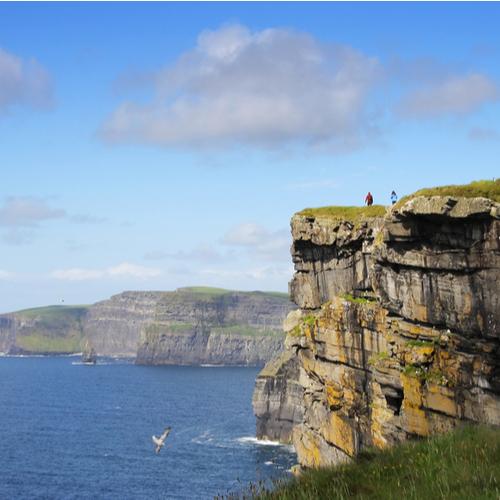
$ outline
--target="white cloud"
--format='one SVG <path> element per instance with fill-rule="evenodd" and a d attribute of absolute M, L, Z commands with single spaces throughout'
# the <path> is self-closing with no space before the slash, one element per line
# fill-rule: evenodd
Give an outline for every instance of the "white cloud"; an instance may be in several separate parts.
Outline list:
<path fill-rule="evenodd" d="M 143 256 L 147 260 L 163 260 L 167 259 L 185 261 L 193 261 L 208 262 L 221 261 L 227 258 L 229 256 L 222 254 L 209 245 L 200 245 L 195 248 L 187 251 L 183 250 L 175 252 L 167 252 L 159 250 L 155 250 L 147 253 Z"/>
<path fill-rule="evenodd" d="M 95 269 L 75 268 L 56 270 L 51 273 L 52 277 L 60 280 L 71 281 L 83 281 L 107 278 L 120 278 L 124 277 L 129 278 L 145 279 L 157 277 L 162 274 L 161 270 L 137 265 L 126 262 L 124 262 L 118 265 L 104 269 Z"/>
<path fill-rule="evenodd" d="M 367 119 L 364 114 L 367 95 L 377 79 L 379 64 L 377 60 L 349 47 L 324 45 L 310 35 L 285 29 L 269 29 L 252 33 L 245 26 L 234 25 L 201 33 L 196 47 L 183 55 L 171 66 L 159 72 L 153 80 L 155 98 L 148 104 L 123 102 L 105 123 L 102 132 L 105 139 L 111 142 L 140 142 L 166 146 L 197 147 L 217 147 L 238 144 L 248 144 L 260 147 L 275 147 L 294 142 L 310 145 L 327 145 L 334 148 L 354 148 L 362 141 L 367 129 Z"/>
<path fill-rule="evenodd" d="M 136 265 L 130 263 L 124 262 L 114 267 L 108 268 L 106 272 L 110 276 L 117 276 L 130 277 L 142 279 L 151 278 L 159 276 L 162 273 L 159 269 Z"/>
<path fill-rule="evenodd" d="M 211 268 L 202 270 L 200 274 L 206 276 L 211 276 L 223 280 L 228 279 L 232 279 L 236 280 L 245 279 L 260 281 L 271 278 L 280 278 L 284 280 L 289 280 L 293 273 L 293 268 L 290 266 L 268 266 L 264 267 L 258 267 L 241 270 L 232 270 Z"/>
<path fill-rule="evenodd" d="M 44 198 L 30 197 L 25 197 L 8 197 L 4 203 L 3 207 L 0 207 L 0 226 L 8 226 L 13 227 L 17 226 L 30 227 L 35 227 L 41 222 L 52 219 L 62 218 L 66 216 L 65 210 L 57 208 L 51 208 Z"/>
<path fill-rule="evenodd" d="M 270 260 L 280 260 L 289 259 L 290 236 L 289 231 L 284 229 L 276 231 L 270 231 L 258 224 L 252 223 L 242 223 L 228 230 L 223 239 L 222 242 L 227 245 L 245 247 L 252 253 Z"/>
<path fill-rule="evenodd" d="M 483 74 L 473 73 L 467 75 L 449 76 L 437 82 L 429 83 L 411 92 L 402 99 L 397 110 L 404 116 L 418 118 L 426 118 L 449 114 L 466 114 L 474 111 L 484 104 L 498 99 L 500 95 L 498 87 L 492 80 Z"/>
<path fill-rule="evenodd" d="M 105 271 L 79 268 L 69 268 L 71 269 L 56 270 L 51 273 L 51 276 L 55 278 L 60 280 L 73 281 L 81 281 L 92 280 L 101 278 L 105 276 Z"/>
<path fill-rule="evenodd" d="M 269 232 L 262 226 L 254 223 L 242 223 L 230 229 L 223 238 L 223 242 L 228 245 L 249 246 L 255 246 L 261 244 L 269 236 Z"/>
<path fill-rule="evenodd" d="M 25 60 L 0 48 L 0 114 L 6 111 L 16 105 L 25 105 L 36 108 L 43 109 L 51 106 L 53 102 L 53 95 L 52 84 L 50 76 L 46 69 L 33 59 Z"/>
<path fill-rule="evenodd" d="M 64 209 L 51 206 L 48 201 L 44 198 L 33 196 L 11 196 L 6 198 L 2 206 L 0 206 L 0 227 L 6 228 L 4 233 L 1 236 L 1 240 L 10 245 L 18 245 L 29 244 L 35 239 L 36 233 L 36 229 L 42 224 L 50 220 L 63 219 L 69 222 L 79 224 L 98 224 L 106 221 L 107 219 L 86 214 L 81 214 L 69 215 Z"/>

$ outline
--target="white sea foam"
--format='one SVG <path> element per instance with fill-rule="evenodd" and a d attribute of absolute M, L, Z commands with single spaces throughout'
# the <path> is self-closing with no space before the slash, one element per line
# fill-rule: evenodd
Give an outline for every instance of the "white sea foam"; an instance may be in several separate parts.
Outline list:
<path fill-rule="evenodd" d="M 261 440 L 256 438 L 256 437 L 251 436 L 247 436 L 245 437 L 237 438 L 236 441 L 242 444 L 251 444 L 263 446 L 290 446 L 288 445 L 284 445 L 281 443 L 275 441 L 267 440 Z"/>

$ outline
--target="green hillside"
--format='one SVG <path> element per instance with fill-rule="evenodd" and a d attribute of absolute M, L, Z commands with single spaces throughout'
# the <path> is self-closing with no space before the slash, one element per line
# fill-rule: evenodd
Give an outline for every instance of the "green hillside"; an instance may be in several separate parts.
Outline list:
<path fill-rule="evenodd" d="M 16 346 L 24 352 L 46 354 L 72 353 L 81 351 L 82 329 L 82 321 L 87 311 L 88 306 L 48 306 L 23 310 L 13 313 L 19 323 L 16 330 Z"/>

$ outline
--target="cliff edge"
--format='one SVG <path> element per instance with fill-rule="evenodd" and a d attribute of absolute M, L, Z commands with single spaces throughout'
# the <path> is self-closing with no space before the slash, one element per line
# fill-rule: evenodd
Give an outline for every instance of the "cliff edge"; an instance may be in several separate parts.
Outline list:
<path fill-rule="evenodd" d="M 489 197 L 479 196 L 473 186 L 439 188 L 417 193 L 392 207 L 310 209 L 295 215 L 291 220 L 295 274 L 290 285 L 292 300 L 300 307 L 286 321 L 288 362 L 299 365 L 288 380 L 279 382 L 280 388 L 297 383 L 301 389 L 301 397 L 295 400 L 296 414 L 302 414 L 301 421 L 293 424 L 291 433 L 301 466 L 314 467 L 347 461 L 368 446 L 385 447 L 410 438 L 449 430 L 462 421 L 479 422 L 500 425 L 500 301 L 498 296 L 500 276 L 500 181 L 478 183 Z M 255 408 L 258 419 L 258 435 L 269 435 L 268 428 L 279 428 L 279 411 L 262 415 L 263 402 Z M 253 401 L 265 398 L 258 381 Z"/>

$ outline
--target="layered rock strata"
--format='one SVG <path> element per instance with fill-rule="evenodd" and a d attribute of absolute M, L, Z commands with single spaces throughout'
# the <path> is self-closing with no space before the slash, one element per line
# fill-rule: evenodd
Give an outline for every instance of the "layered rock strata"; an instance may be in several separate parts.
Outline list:
<path fill-rule="evenodd" d="M 367 446 L 386 447 L 409 438 L 445 431 L 465 421 L 500 425 L 500 306 L 498 297 L 500 274 L 500 205 L 485 198 L 440 197 L 419 197 L 391 210 L 384 219 L 344 220 L 297 215 L 292 219 L 293 255 L 296 272 L 291 285 L 292 299 L 302 309 L 293 315 L 295 326 L 288 325 L 287 346 L 291 359 L 299 363 L 298 381 L 302 388 L 302 422 L 293 426 L 292 439 L 300 463 L 305 466 L 322 466 L 349 460 Z"/>
<path fill-rule="evenodd" d="M 252 402 L 256 420 L 256 432 L 257 438 L 265 440 L 274 440 L 284 443 L 291 443 L 293 428 L 302 422 L 303 416 L 303 388 L 299 381 L 299 364 L 298 359 L 291 350 L 287 350 L 274 359 L 268 362 L 257 378 Z"/>
<path fill-rule="evenodd" d="M 0 352 L 11 353 L 57 353 L 80 352 L 87 341 L 99 355 L 134 357 L 140 364 L 204 364 L 263 365 L 282 350 L 284 336 L 281 329 L 281 323 L 293 306 L 285 294 L 254 292 L 238 292 L 208 288 L 186 288 L 171 292 L 124 292 L 106 300 L 87 307 L 57 307 L 39 308 L 0 316 Z"/>

